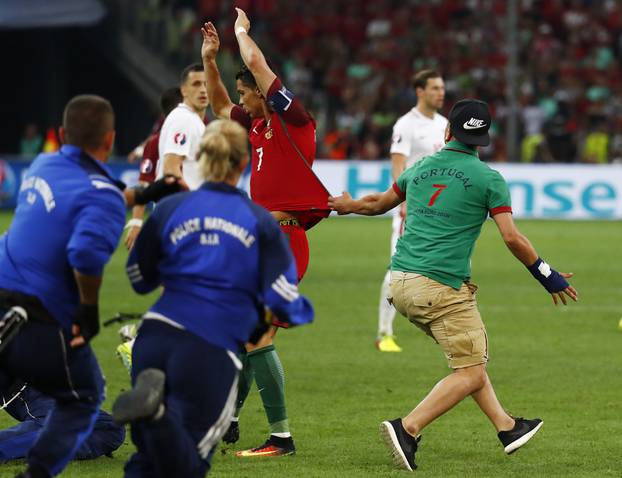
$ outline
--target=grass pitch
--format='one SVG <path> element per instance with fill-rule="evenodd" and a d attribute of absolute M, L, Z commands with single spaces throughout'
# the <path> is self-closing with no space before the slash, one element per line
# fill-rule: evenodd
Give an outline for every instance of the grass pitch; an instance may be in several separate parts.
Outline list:
<path fill-rule="evenodd" d="M 616 327 L 622 313 L 619 249 L 622 242 L 622 226 L 614 222 L 560 222 L 520 221 L 519 227 L 531 239 L 539 253 L 557 269 L 576 273 L 573 283 L 580 293 L 580 303 L 555 308 L 548 294 L 506 250 L 492 221 L 487 221 L 473 257 L 473 281 L 479 285 L 478 302 L 490 339 L 489 373 L 502 404 L 515 415 L 544 418 L 544 429 L 527 445 L 513 456 L 505 456 L 491 425 L 471 400 L 467 400 L 425 430 L 417 458 L 420 477 L 621 477 L 622 421 L 620 417 L 622 398 L 622 334 Z M 395 470 L 377 432 L 380 421 L 406 414 L 448 370 L 439 347 L 399 315 L 394 326 L 404 353 L 380 354 L 374 347 L 379 286 L 388 262 L 390 223 L 385 219 L 330 218 L 310 232 L 311 265 L 301 289 L 314 301 L 317 317 L 313 325 L 278 333 L 277 346 L 286 371 L 287 402 L 293 434 L 298 448 L 297 456 L 274 459 L 239 460 L 232 451 L 261 444 L 267 437 L 267 426 L 257 391 L 252 391 L 241 417 L 241 439 L 235 448 L 221 448 L 216 452 L 211 477 L 351 477 L 407 476 L 407 472 Z M 108 267 L 101 298 L 102 320 L 119 311 L 144 311 L 154 298 L 134 296 L 123 271 L 126 254 L 122 244 Z M 106 410 L 119 392 L 128 386 L 127 374 L 113 354 L 118 341 L 116 328 L 104 329 L 93 345 L 108 381 Z M 129 439 L 112 457 L 71 464 L 61 477 L 118 477 L 133 448 Z M 0 465 L 0 477 L 11 477 L 23 467 L 23 462 Z M 0 230 L 6 229 L 11 215 L 0 215 Z M 0 415 L 0 427 L 14 423 L 7 415 Z"/>

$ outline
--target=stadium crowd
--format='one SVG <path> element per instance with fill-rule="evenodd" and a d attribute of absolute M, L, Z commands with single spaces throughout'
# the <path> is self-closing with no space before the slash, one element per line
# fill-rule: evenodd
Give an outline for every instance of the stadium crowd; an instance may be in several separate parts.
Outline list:
<path fill-rule="evenodd" d="M 283 60 L 275 67 L 281 71 L 289 88 L 296 92 L 313 111 L 318 121 L 320 157 L 336 159 L 375 159 L 387 157 L 393 122 L 416 102 L 409 82 L 412 72 L 427 67 L 437 68 L 445 77 L 447 92 L 446 108 L 460 97 L 479 97 L 489 102 L 497 120 L 492 131 L 494 141 L 481 155 L 490 161 L 559 162 L 609 162 L 622 160 L 622 67 L 622 9 L 618 1 L 520 0 L 518 20 L 520 132 L 520 158 L 507 158 L 505 139 L 507 111 L 505 75 L 506 3 L 487 0 L 456 0 L 351 2 L 346 0 L 292 2 L 285 0 L 242 0 L 235 3 L 250 13 L 256 38 L 271 58 Z M 237 69 L 229 1 L 214 0 L 143 0 L 134 3 L 133 31 L 178 67 L 195 59 L 201 39 L 199 27 L 204 19 L 213 20 L 223 33 L 223 69 Z"/>
<path fill-rule="evenodd" d="M 622 4 L 613 0 L 520 0 L 518 13 L 519 69 L 518 81 L 519 133 L 518 157 L 509 158 L 506 142 L 507 105 L 506 62 L 506 3 L 489 0 L 379 0 L 375 2 L 332 1 L 242 0 L 235 2 L 252 15 L 254 34 L 291 90 L 297 94 L 315 115 L 318 128 L 318 158 L 338 159 L 387 159 L 393 123 L 417 102 L 411 83 L 412 72 L 431 67 L 443 73 L 446 86 L 445 112 L 460 97 L 478 97 L 488 102 L 496 119 L 491 131 L 492 143 L 480 152 L 486 161 L 621 163 L 622 159 Z M 219 62 L 224 78 L 232 78 L 240 65 L 236 59 L 230 2 L 225 0 L 139 0 L 125 5 L 124 26 L 176 70 L 196 61 L 201 42 L 200 26 L 204 20 L 212 20 L 223 33 L 223 49 Z M 20 154 L 31 155 L 45 149 L 33 124 L 28 124 L 23 134 Z M 232 81 L 226 85 L 231 93 L 235 92 Z"/>

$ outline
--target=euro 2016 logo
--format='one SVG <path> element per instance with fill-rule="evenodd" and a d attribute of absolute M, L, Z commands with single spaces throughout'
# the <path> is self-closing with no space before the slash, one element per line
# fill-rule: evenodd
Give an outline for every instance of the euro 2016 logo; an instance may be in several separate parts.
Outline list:
<path fill-rule="evenodd" d="M 186 142 L 186 135 L 183 133 L 176 133 L 174 136 L 174 140 L 175 144 L 180 145 L 184 145 Z"/>
<path fill-rule="evenodd" d="M 144 159 L 140 164 L 140 173 L 143 174 L 148 174 L 152 172 L 153 170 L 153 161 L 150 159 Z"/>

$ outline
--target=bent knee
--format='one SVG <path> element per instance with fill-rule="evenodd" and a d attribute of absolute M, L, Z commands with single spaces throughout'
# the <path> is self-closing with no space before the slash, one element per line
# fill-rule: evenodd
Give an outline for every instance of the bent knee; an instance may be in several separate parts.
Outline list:
<path fill-rule="evenodd" d="M 458 369 L 454 372 L 459 373 L 466 382 L 468 387 L 472 391 L 476 391 L 480 389 L 485 386 L 487 378 L 486 369 L 486 364 L 480 364 L 472 366 Z"/>

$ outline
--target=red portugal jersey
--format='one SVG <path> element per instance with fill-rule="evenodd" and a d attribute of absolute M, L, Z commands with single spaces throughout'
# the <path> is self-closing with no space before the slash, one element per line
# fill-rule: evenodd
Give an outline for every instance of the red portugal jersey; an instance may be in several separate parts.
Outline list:
<path fill-rule="evenodd" d="M 140 170 L 139 181 L 150 183 L 154 182 L 156 173 L 156 169 L 159 158 L 159 152 L 158 148 L 160 133 L 159 131 L 150 136 L 145 143 L 143 154 L 143 158 L 140 164 Z"/>
<path fill-rule="evenodd" d="M 273 114 L 267 122 L 265 118 L 253 119 L 239 106 L 235 106 L 231 113 L 231 119 L 236 120 L 249 130 L 249 138 L 252 148 L 250 191 L 252 200 L 271 211 L 284 211 L 295 212 L 304 229 L 308 229 L 331 213 L 326 204 L 329 194 L 311 168 L 315 158 L 316 146 L 315 122 L 296 97 L 284 87 L 277 77 L 270 88 L 266 97 Z"/>

